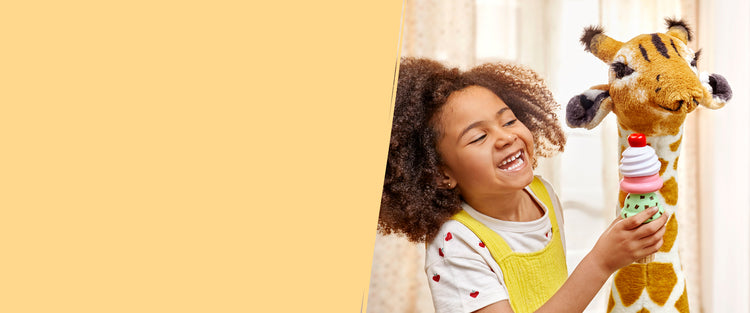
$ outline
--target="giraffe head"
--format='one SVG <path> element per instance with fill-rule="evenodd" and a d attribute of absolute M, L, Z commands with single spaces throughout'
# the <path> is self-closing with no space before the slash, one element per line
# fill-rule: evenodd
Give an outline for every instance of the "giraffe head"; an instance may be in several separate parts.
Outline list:
<path fill-rule="evenodd" d="M 601 97 L 610 97 L 606 110 L 614 112 L 623 128 L 651 136 L 672 135 L 677 133 L 686 116 L 700 105 L 713 109 L 721 108 L 731 97 L 731 88 L 721 75 L 700 73 L 696 67 L 700 51 L 695 52 L 687 46 L 692 36 L 691 31 L 684 22 L 667 18 L 668 32 L 639 35 L 626 42 L 621 42 L 607 36 L 601 27 L 594 26 L 586 28 L 581 40 L 587 50 L 603 61 L 610 65 L 608 91 L 589 102 L 608 100 Z M 571 122 L 571 115 L 568 119 L 570 126 L 582 126 Z M 590 118 L 601 112 L 588 112 Z M 572 110 L 569 103 L 568 114 Z M 591 109 L 586 107 L 583 102 L 583 109 Z M 596 124 L 601 120 L 593 119 Z"/>

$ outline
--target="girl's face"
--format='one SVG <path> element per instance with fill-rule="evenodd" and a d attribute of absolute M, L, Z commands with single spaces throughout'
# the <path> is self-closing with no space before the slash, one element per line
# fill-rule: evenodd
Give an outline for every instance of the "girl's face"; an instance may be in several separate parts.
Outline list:
<path fill-rule="evenodd" d="M 459 188 L 460 194 L 466 199 L 486 197 L 524 189 L 533 179 L 531 160 L 533 153 L 533 137 L 529 129 L 518 120 L 508 106 L 490 90 L 477 86 L 471 86 L 452 93 L 437 116 L 436 124 L 442 136 L 439 138 L 437 148 L 443 161 L 446 178 L 442 183 L 449 188 Z"/>

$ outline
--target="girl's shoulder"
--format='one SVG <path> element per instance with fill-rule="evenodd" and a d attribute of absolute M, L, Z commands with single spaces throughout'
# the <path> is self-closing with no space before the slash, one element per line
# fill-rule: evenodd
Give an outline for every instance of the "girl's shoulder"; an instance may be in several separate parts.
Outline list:
<path fill-rule="evenodd" d="M 447 258 L 470 258 L 479 260 L 485 258 L 485 251 L 488 257 L 489 253 L 484 245 L 477 235 L 460 222 L 452 219 L 444 222 L 434 239 L 427 243 L 426 254 L 426 265 L 443 260 Z"/>
<path fill-rule="evenodd" d="M 494 260 L 488 250 L 474 233 L 464 225 L 455 220 L 449 220 L 443 224 L 435 238 L 427 244 L 425 260 L 425 271 L 435 307 L 437 312 L 472 312 L 493 303 L 508 299 L 508 294 L 505 288 L 501 269 Z"/>
<path fill-rule="evenodd" d="M 559 198 L 552 184 L 547 180 L 541 176 L 539 175 L 535 175 L 535 178 L 539 179 L 542 183 L 552 203 L 558 210 L 559 210 L 563 209 L 561 207 Z M 531 187 L 527 187 L 528 190 Z M 535 195 L 538 197 L 541 195 Z"/>
<path fill-rule="evenodd" d="M 555 193 L 554 189 L 551 183 L 543 177 L 541 175 L 535 174 L 534 177 L 540 181 L 541 181 L 548 193 L 553 194 Z"/>

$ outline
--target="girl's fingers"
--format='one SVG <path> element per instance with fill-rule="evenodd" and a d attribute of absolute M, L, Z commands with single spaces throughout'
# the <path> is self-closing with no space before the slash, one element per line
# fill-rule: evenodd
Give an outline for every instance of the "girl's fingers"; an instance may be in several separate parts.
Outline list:
<path fill-rule="evenodd" d="M 663 238 L 659 238 L 654 244 L 647 246 L 642 249 L 642 251 L 647 253 L 640 258 L 656 253 L 660 249 L 663 244 Z"/>
<path fill-rule="evenodd" d="M 627 218 L 623 220 L 623 225 L 625 229 L 629 230 L 637 228 L 647 220 L 659 211 L 657 207 L 652 207 L 637 214 L 633 216 Z"/>
<path fill-rule="evenodd" d="M 654 233 L 650 235 L 644 237 L 640 240 L 643 242 L 644 246 L 650 246 L 663 239 L 663 237 L 666 231 L 666 227 L 661 227 Z"/>
<path fill-rule="evenodd" d="M 637 229 L 635 234 L 637 238 L 645 238 L 651 236 L 659 231 L 659 230 L 664 229 L 669 216 L 668 217 L 666 213 L 658 218 L 646 224 L 644 224 Z"/>

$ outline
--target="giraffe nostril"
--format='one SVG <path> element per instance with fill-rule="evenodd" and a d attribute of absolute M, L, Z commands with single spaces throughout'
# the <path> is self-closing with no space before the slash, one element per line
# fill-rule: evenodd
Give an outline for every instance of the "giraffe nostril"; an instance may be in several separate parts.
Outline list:
<path fill-rule="evenodd" d="M 676 112 L 680 110 L 685 101 L 683 100 L 677 100 L 677 101 L 670 103 L 673 105 L 669 107 L 668 106 L 660 105 L 659 106 L 664 109 L 672 112 Z"/>
<path fill-rule="evenodd" d="M 661 87 L 659 87 L 655 89 L 655 92 L 658 93 L 661 89 Z"/>

